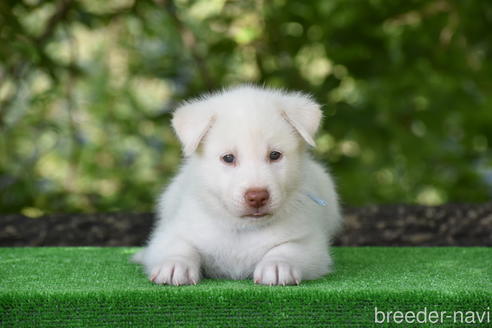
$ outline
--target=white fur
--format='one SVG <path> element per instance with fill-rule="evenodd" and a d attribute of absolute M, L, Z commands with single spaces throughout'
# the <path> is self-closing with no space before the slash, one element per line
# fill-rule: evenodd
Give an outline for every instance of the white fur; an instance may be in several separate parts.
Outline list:
<path fill-rule="evenodd" d="M 316 279 L 329 272 L 331 260 L 328 248 L 331 239 L 340 226 L 341 218 L 337 197 L 332 179 L 322 167 L 311 159 L 306 149 L 306 143 L 314 145 L 314 136 L 322 118 L 319 106 L 307 95 L 249 86 L 242 86 L 199 98 L 186 103 L 175 111 L 172 124 L 182 144 L 186 158 L 178 174 L 160 197 L 157 208 L 158 220 L 146 248 L 135 256 L 136 261 L 143 264 L 150 279 L 157 283 L 176 285 L 197 283 L 202 276 L 214 278 L 238 279 L 253 278 L 256 283 L 271 285 L 297 284 L 302 280 Z M 243 217 L 250 212 L 244 200 L 244 192 L 250 188 L 266 188 L 271 196 L 264 210 L 272 215 L 261 217 Z M 237 160 L 234 166 L 220 160 L 223 154 L 233 153 Z M 272 150 L 282 152 L 282 158 L 274 162 L 267 160 Z M 308 194 L 327 202 L 326 207 L 310 198 Z"/>

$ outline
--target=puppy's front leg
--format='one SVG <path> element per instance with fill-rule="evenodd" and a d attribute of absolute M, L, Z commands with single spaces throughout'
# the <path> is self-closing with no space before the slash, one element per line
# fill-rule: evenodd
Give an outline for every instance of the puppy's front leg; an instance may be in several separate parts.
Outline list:
<path fill-rule="evenodd" d="M 179 245 L 175 245 L 171 248 L 167 248 L 164 252 L 159 252 L 160 248 L 149 249 L 149 258 L 152 258 L 151 263 L 148 263 L 147 267 L 150 274 L 149 279 L 156 284 L 183 285 L 197 284 L 200 279 L 200 256 L 194 247 L 183 242 L 180 242 Z"/>
<path fill-rule="evenodd" d="M 331 262 L 329 255 L 324 246 L 310 245 L 299 243 L 287 242 L 270 249 L 256 266 L 253 276 L 255 283 L 267 285 L 289 285 L 300 284 L 301 280 L 318 278 L 329 272 L 329 266 Z"/>

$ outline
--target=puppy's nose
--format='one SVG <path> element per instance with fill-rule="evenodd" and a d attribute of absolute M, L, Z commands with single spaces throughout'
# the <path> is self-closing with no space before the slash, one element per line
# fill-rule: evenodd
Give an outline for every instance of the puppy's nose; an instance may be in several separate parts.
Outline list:
<path fill-rule="evenodd" d="M 245 192 L 244 197 L 248 206 L 252 208 L 259 208 L 265 205 L 267 202 L 269 198 L 269 194 L 267 190 L 265 189 L 250 189 Z"/>

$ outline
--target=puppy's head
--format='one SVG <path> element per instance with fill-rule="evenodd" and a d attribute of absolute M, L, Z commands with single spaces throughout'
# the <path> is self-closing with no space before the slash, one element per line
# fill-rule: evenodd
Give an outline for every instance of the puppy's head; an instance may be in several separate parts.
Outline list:
<path fill-rule="evenodd" d="M 249 219 L 272 216 L 284 205 L 290 194 L 298 188 L 305 152 L 305 143 L 314 146 L 313 137 L 320 123 L 321 115 L 320 106 L 308 96 L 298 93 L 292 93 L 249 86 L 243 86 L 207 96 L 186 103 L 176 110 L 172 122 L 174 128 L 182 144 L 185 156 L 191 157 L 196 167 L 195 180 L 203 192 L 201 196 L 207 204 L 221 210 L 226 209 L 232 216 Z"/>

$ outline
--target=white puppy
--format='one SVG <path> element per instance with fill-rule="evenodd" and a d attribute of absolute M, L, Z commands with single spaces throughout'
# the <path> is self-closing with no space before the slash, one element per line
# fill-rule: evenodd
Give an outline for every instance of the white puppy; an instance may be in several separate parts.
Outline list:
<path fill-rule="evenodd" d="M 306 149 L 306 143 L 314 147 L 313 137 L 320 123 L 321 115 L 320 107 L 307 95 L 249 86 L 241 86 L 186 102 L 174 112 L 172 124 L 182 144 L 186 159 L 178 174 L 160 197 L 158 205 L 158 221 L 146 248 L 135 256 L 136 261 L 143 264 L 150 279 L 155 283 L 174 285 L 196 284 L 202 277 L 237 279 L 253 278 L 256 283 L 271 285 L 299 284 L 301 280 L 316 279 L 329 272 L 331 261 L 328 249 L 330 241 L 340 225 L 341 219 L 337 197 L 332 179 L 321 166 L 311 159 Z"/>

